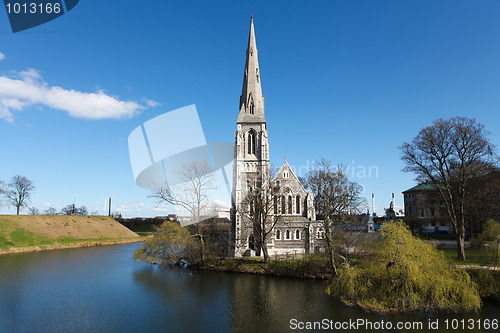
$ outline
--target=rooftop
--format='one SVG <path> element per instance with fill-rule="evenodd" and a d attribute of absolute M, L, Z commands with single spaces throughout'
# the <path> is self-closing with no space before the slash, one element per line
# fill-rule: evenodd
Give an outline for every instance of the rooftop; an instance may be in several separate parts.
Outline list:
<path fill-rule="evenodd" d="M 437 186 L 435 184 L 431 183 L 422 183 L 402 192 L 403 193 L 415 191 L 425 191 L 436 190 L 437 188 Z M 440 187 L 443 189 L 445 189 L 444 185 L 441 184 Z"/>

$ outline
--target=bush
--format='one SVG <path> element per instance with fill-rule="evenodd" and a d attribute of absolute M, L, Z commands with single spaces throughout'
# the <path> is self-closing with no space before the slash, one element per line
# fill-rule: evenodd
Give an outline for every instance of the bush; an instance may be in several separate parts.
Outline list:
<path fill-rule="evenodd" d="M 490 219 L 484 223 L 483 227 L 483 231 L 473 240 L 472 244 L 476 247 L 481 249 L 486 252 L 488 259 L 488 264 L 496 265 L 500 265 L 500 223 L 495 222 L 493 219 Z"/>
<path fill-rule="evenodd" d="M 166 221 L 158 228 L 158 232 L 152 237 L 147 239 L 140 248 L 134 252 L 134 259 L 138 261 L 142 261 L 155 264 L 159 264 L 163 266 L 179 265 L 190 260 L 188 248 L 193 241 L 194 240 L 186 228 L 181 227 L 178 223 Z"/>
<path fill-rule="evenodd" d="M 356 304 L 366 309 L 381 312 L 391 311 L 398 312 L 405 311 L 430 310 L 453 311 L 451 312 L 478 310 L 481 306 L 481 299 L 475 283 L 472 282 L 468 274 L 464 270 L 454 269 L 450 267 L 441 253 L 431 244 L 426 243 L 414 237 L 407 226 L 402 221 L 385 223 L 381 230 L 381 239 L 374 245 L 376 257 L 368 259 L 362 259 L 357 266 L 352 266 L 348 263 L 343 264 L 338 271 L 337 275 L 331 282 L 327 290 L 329 294 L 338 296 L 346 303 L 352 305 Z"/>
<path fill-rule="evenodd" d="M 469 269 L 468 272 L 472 280 L 478 285 L 478 289 L 482 298 L 489 298 L 500 302 L 500 271 L 495 271 L 484 269 Z"/>

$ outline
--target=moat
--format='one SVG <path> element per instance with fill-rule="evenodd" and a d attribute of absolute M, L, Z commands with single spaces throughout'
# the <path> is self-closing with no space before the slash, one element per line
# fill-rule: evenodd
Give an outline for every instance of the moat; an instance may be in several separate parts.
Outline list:
<path fill-rule="evenodd" d="M 282 332 L 291 330 L 291 319 L 295 324 L 327 320 L 338 323 L 363 319 L 372 323 L 391 322 L 394 329 L 398 322 L 406 323 L 421 322 L 424 328 L 418 332 L 451 332 L 451 326 L 446 331 L 445 320 L 473 320 L 499 319 L 500 305 L 487 303 L 480 313 L 454 315 L 417 313 L 406 315 L 390 315 L 384 316 L 365 313 L 360 309 L 348 307 L 325 294 L 325 282 L 321 281 L 230 273 L 202 272 L 192 272 L 180 269 L 163 269 L 148 264 L 135 262 L 132 258 L 132 253 L 140 244 L 127 244 L 113 246 L 41 252 L 0 256 L 0 332 L 244 332 Z M 427 330 L 428 321 L 439 321 L 439 330 Z M 480 330 L 468 330 L 468 332 L 480 332 Z M 367 331 L 360 328 L 356 331 Z"/>

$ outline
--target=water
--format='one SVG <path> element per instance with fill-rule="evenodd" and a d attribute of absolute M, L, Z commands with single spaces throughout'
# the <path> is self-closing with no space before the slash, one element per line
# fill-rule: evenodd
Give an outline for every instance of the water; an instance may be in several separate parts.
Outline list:
<path fill-rule="evenodd" d="M 480 314 L 446 315 L 429 315 L 424 313 L 384 316 L 365 313 L 358 309 L 348 307 L 326 295 L 324 282 L 318 281 L 239 274 L 206 272 L 190 274 L 186 269 L 162 269 L 148 264 L 133 262 L 132 254 L 139 244 L 123 245 L 0 256 L 0 332 L 269 332 L 285 332 L 290 330 L 290 321 L 295 318 L 299 322 L 330 320 L 337 322 L 346 322 L 364 319 L 374 324 L 390 321 L 395 328 L 398 322 L 406 323 L 421 322 L 424 328 L 418 332 L 451 332 L 452 319 L 474 320 L 477 328 L 477 320 L 499 319 L 500 306 L 488 303 Z M 427 330 L 428 320 L 439 321 L 440 330 Z M 445 329 L 445 319 L 449 320 L 449 330 Z M 358 327 L 357 332 L 367 331 L 364 327 Z M 453 322 L 460 326 L 462 322 Z"/>

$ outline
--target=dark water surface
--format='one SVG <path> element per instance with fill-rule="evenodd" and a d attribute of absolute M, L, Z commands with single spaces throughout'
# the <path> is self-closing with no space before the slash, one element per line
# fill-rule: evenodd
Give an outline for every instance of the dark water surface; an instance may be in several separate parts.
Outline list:
<path fill-rule="evenodd" d="M 500 319 L 500 305 L 487 304 L 480 314 L 442 315 L 420 313 L 408 315 L 395 315 L 385 316 L 365 313 L 358 309 L 347 307 L 326 295 L 324 282 L 318 281 L 239 274 L 206 272 L 190 274 L 187 270 L 162 269 L 148 264 L 133 262 L 132 253 L 140 244 L 123 245 L 0 256 L 0 332 L 285 332 L 291 330 L 290 321 L 296 319 L 297 323 L 330 320 L 338 324 L 352 322 L 362 318 L 372 324 L 372 330 L 363 325 L 349 329 L 330 330 L 340 332 L 365 332 L 369 331 L 388 332 L 447 332 L 456 331 L 477 332 L 481 330 L 464 330 L 473 319 L 475 328 L 486 319 Z M 422 323 L 422 330 L 395 329 L 398 322 L 410 325 L 414 322 Z M 428 321 L 438 321 L 439 330 L 428 329 Z M 382 329 L 388 322 L 392 324 L 393 330 Z M 491 329 L 483 332 L 496 332 L 500 331 Z M 448 331 L 444 320 L 448 320 Z M 459 328 L 452 330 L 452 324 Z"/>

